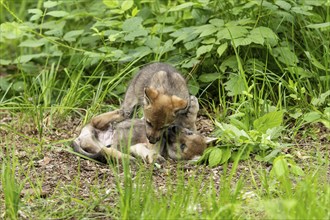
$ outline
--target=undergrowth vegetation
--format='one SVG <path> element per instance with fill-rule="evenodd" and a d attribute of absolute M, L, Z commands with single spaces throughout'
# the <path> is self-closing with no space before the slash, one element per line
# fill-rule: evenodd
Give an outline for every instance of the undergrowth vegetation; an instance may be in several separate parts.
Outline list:
<path fill-rule="evenodd" d="M 14 153 L 17 144 L 1 137 L 1 144 L 6 149 L 2 155 L 1 185 L 4 193 L 5 211 L 7 218 L 15 218 L 20 208 L 42 218 L 63 218 L 88 216 L 96 206 L 104 213 L 103 217 L 172 219 L 181 217 L 194 218 L 301 218 L 328 219 L 330 190 L 328 172 L 329 165 L 330 93 L 330 4 L 327 0 L 300 1 L 266 0 L 243 1 L 233 0 L 156 1 L 148 0 L 120 0 L 20 1 L 0 0 L 0 55 L 0 131 L 17 134 L 33 145 L 38 154 L 51 147 L 44 133 L 69 117 L 82 118 L 82 124 L 87 123 L 92 116 L 119 107 L 131 76 L 143 65 L 150 62 L 159 61 L 170 63 L 180 70 L 187 80 L 190 92 L 198 97 L 201 108 L 200 113 L 210 118 L 216 127 L 213 134 L 218 140 L 213 147 L 208 148 L 197 163 L 213 167 L 224 166 L 224 173 L 218 188 L 212 180 L 201 180 L 185 179 L 178 173 L 176 184 L 169 182 L 166 194 L 153 187 L 151 170 L 144 170 L 132 180 L 127 166 L 125 170 L 124 186 L 118 181 L 118 202 L 111 211 L 102 203 L 108 194 L 99 188 L 93 193 L 105 196 L 86 200 L 69 198 L 64 192 L 57 191 L 63 204 L 75 203 L 74 208 L 90 210 L 86 212 L 75 212 L 65 205 L 52 213 L 53 206 L 32 210 L 28 208 L 30 198 L 24 198 L 25 204 L 19 205 L 19 195 L 22 186 L 17 179 L 17 168 L 21 179 L 28 180 Z M 266 172 L 263 167 L 248 167 L 254 193 L 252 197 L 242 199 L 243 186 L 247 184 L 243 179 L 232 181 L 238 164 L 244 160 L 272 164 L 271 172 Z M 36 129 L 35 137 L 30 137 L 6 124 L 1 118 L 9 113 L 17 118 L 16 125 L 32 124 Z M 312 166 L 297 163 L 304 146 L 314 149 Z M 299 155 L 291 153 L 298 147 Z M 63 148 L 69 148 L 64 140 Z M 258 181 L 253 178 L 257 171 Z M 228 163 L 234 165 L 227 169 Z"/>

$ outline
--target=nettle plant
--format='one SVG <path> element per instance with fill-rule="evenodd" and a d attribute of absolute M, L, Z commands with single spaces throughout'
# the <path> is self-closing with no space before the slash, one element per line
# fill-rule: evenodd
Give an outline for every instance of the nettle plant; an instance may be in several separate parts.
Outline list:
<path fill-rule="evenodd" d="M 214 133 L 215 136 L 219 137 L 217 143 L 216 147 L 208 148 L 205 152 L 202 158 L 200 158 L 199 162 L 206 162 L 211 166 L 222 164 L 230 160 L 244 160 L 250 158 L 250 154 L 257 154 L 255 159 L 266 162 L 270 162 L 281 152 L 282 148 L 289 145 L 280 142 L 279 139 L 284 129 L 281 125 L 283 121 L 283 111 L 272 111 L 253 121 L 253 128 L 249 129 L 246 124 L 237 119 L 239 116 L 230 117 L 230 123 L 221 123 L 217 121 L 215 122 L 216 130 Z"/>
<path fill-rule="evenodd" d="M 164 3 L 160 2 L 120 1 L 84 1 L 78 2 L 45 1 L 39 4 L 28 2 L 25 6 L 32 6 L 27 11 L 28 22 L 24 22 L 11 10 L 10 5 L 16 3 L 1 1 L 2 7 L 10 13 L 15 21 L 1 23 L 1 43 L 10 41 L 14 48 L 3 48 L 4 57 L 0 60 L 2 65 L 16 65 L 21 71 L 32 73 L 37 69 L 42 68 L 46 57 L 48 65 L 60 60 L 63 67 L 81 65 L 82 60 L 86 72 L 90 72 L 101 62 L 103 67 L 97 75 L 101 75 L 104 71 L 111 76 L 116 74 L 118 65 L 140 59 L 138 65 L 159 59 L 175 64 L 186 73 L 196 66 L 201 67 L 188 76 L 192 94 L 205 92 L 215 96 L 212 84 L 219 79 L 226 89 L 226 95 L 231 96 L 243 94 L 252 84 L 260 89 L 258 82 L 267 80 L 269 89 L 281 81 L 289 91 L 289 80 L 296 81 L 298 77 L 303 82 L 298 85 L 298 91 L 305 89 L 307 94 L 311 90 L 308 80 L 313 77 L 323 87 L 327 86 L 328 54 L 329 41 L 321 37 L 320 32 L 328 30 L 329 23 L 321 23 L 326 19 L 325 2 L 320 0 L 306 3 L 255 1 L 237 4 L 233 1 L 197 1 L 187 2 L 181 1 Z M 299 99 L 305 100 L 303 95 L 290 90 L 292 100 Z M 303 27 L 294 28 L 296 20 L 305 22 Z M 295 43 L 308 41 L 306 48 Z M 314 68 L 321 71 L 319 75 L 312 74 Z M 279 97 L 272 93 L 270 98 L 277 101 Z M 299 60 L 309 61 L 307 65 Z M 18 81 L 14 88 L 20 88 Z M 5 91 L 6 86 L 2 82 L 2 87 Z M 314 40 L 307 41 L 312 35 Z M 305 27 L 308 31 L 302 32 Z"/>

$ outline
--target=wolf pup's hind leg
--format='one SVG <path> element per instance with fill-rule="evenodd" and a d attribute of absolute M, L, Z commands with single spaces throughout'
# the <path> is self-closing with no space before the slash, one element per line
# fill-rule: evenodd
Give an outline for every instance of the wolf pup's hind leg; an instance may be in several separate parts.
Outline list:
<path fill-rule="evenodd" d="M 109 112 L 98 115 L 92 118 L 91 123 L 92 126 L 97 129 L 104 130 L 108 128 L 111 123 L 116 122 L 120 122 L 124 120 L 125 119 L 122 111 L 120 110 L 116 110 Z"/>

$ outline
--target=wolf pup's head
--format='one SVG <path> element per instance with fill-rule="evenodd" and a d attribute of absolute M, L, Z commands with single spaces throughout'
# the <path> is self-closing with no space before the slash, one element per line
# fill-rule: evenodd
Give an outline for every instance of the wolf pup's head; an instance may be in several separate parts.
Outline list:
<path fill-rule="evenodd" d="M 171 126 L 167 131 L 166 135 L 164 139 L 166 141 L 165 152 L 169 158 L 176 160 L 196 160 L 202 155 L 204 151 L 208 146 L 210 142 L 216 140 L 211 138 L 207 138 L 196 132 L 193 132 L 188 129 L 176 126 Z"/>
<path fill-rule="evenodd" d="M 188 104 L 188 101 L 178 97 L 174 95 L 172 96 L 166 95 L 161 93 L 157 90 L 153 88 L 145 88 L 144 105 L 144 116 L 146 127 L 146 134 L 148 139 L 150 143 L 154 144 L 159 141 L 163 131 L 170 125 L 174 122 L 175 118 L 177 112 L 186 108 Z"/>

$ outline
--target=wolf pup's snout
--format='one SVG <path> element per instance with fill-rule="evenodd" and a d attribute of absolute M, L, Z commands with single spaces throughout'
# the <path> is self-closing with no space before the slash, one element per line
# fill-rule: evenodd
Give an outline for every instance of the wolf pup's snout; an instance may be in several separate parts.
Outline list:
<path fill-rule="evenodd" d="M 160 137 L 148 136 L 147 137 L 148 139 L 151 144 L 156 144 L 160 139 Z"/>

